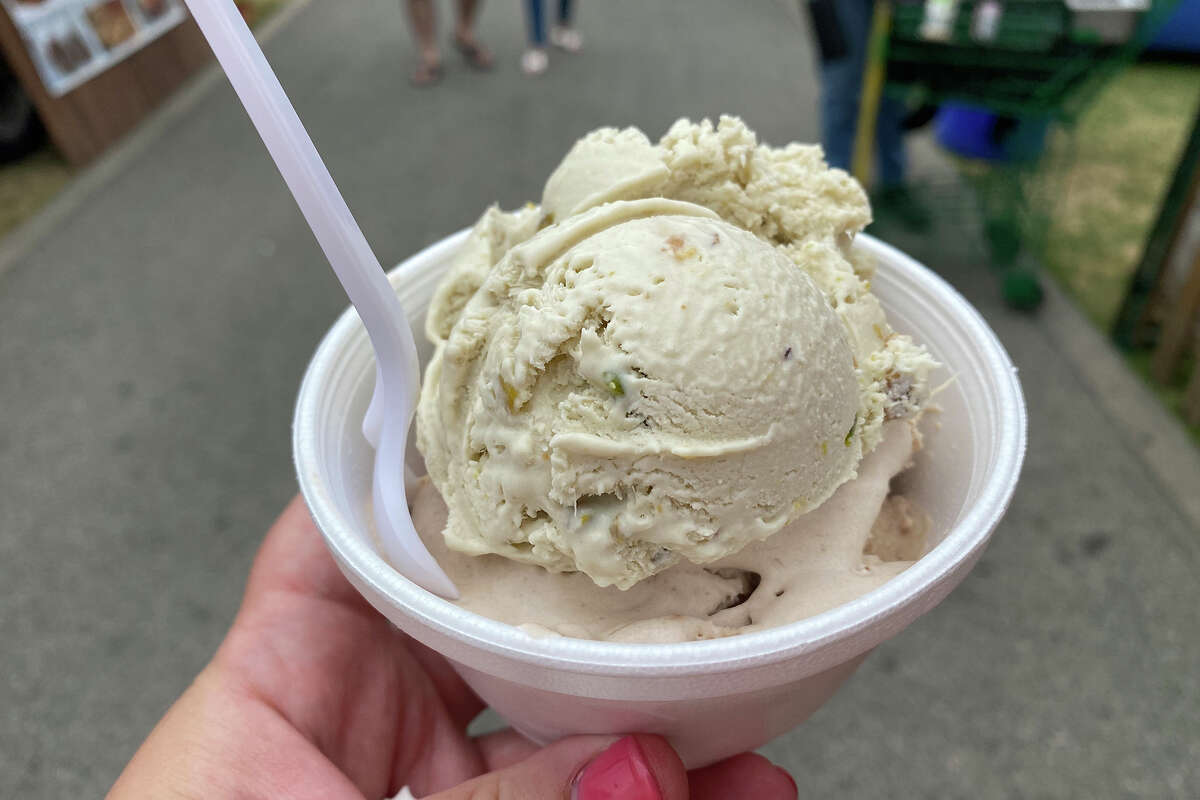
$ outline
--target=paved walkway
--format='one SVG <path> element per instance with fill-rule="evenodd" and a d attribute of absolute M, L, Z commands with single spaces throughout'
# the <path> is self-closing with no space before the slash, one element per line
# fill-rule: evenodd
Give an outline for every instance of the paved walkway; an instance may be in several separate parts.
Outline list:
<path fill-rule="evenodd" d="M 142 132 L 134 146 L 101 164 L 44 218 L 0 247 L 0 576 L 4 599 L 0 732 L 0 796 L 100 796 L 161 713 L 209 657 L 233 615 L 251 556 L 266 526 L 295 488 L 288 447 L 291 404 L 307 357 L 345 300 L 227 85 L 217 83 Z M 1200 561 L 1194 452 L 1174 445 L 1178 431 L 1059 297 L 1035 319 L 1008 313 L 958 227 L 943 224 L 934 237 L 902 242 L 957 283 L 991 320 L 1021 369 L 1031 410 L 1031 445 L 1023 483 L 995 542 L 975 572 L 945 604 L 877 652 L 843 691 L 804 726 L 765 749 L 798 776 L 805 797 L 1195 797 L 1200 791 L 1200 637 L 1196 636 L 1195 577 Z M 793 2 L 584 2 L 585 55 L 555 61 L 543 80 L 524 80 L 514 67 L 522 37 L 516 3 L 494 0 L 485 7 L 481 28 L 501 59 L 495 75 L 476 76 L 451 57 L 444 85 L 417 91 L 405 81 L 412 53 L 396 3 L 312 3 L 270 42 L 269 54 L 381 258 L 390 263 L 468 222 L 493 198 L 508 207 L 537 196 L 544 177 L 576 136 L 597 125 L 633 123 L 656 135 L 678 116 L 738 112 L 769 141 L 814 140 L 817 130 L 811 52 Z M 937 157 L 926 147 L 920 170 L 940 180 Z"/>

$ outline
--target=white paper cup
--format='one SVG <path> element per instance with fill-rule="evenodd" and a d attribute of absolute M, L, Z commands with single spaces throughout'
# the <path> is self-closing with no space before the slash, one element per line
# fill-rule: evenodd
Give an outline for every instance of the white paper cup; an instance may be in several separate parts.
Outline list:
<path fill-rule="evenodd" d="M 320 343 L 300 388 L 294 424 L 294 453 L 301 491 L 341 570 L 370 603 L 403 631 L 447 657 L 469 685 L 519 731 L 542 744 L 570 734 L 647 732 L 665 735 L 692 768 L 759 746 L 801 722 L 827 700 L 870 651 L 940 602 L 974 566 L 1014 492 L 1024 453 L 1027 426 L 1024 402 L 1013 364 L 981 316 L 941 278 L 893 248 L 863 234 L 857 241 L 879 262 L 873 287 L 895 328 L 923 342 L 946 367 L 942 377 L 955 380 L 936 398 L 942 412 L 927 418 L 925 448 L 903 479 L 906 493 L 932 516 L 930 551 L 913 566 L 871 593 L 814 617 L 777 628 L 715 640 L 670 644 L 626 644 L 562 638 L 532 638 L 514 627 L 479 616 L 427 592 L 396 573 L 375 550 L 366 523 L 373 453 L 359 430 L 374 382 L 373 352 L 356 313 L 348 309 Z M 414 255 L 390 274 L 415 329 L 423 362 L 432 352 L 422 332 L 425 312 L 437 282 L 466 235 L 464 230 Z"/>

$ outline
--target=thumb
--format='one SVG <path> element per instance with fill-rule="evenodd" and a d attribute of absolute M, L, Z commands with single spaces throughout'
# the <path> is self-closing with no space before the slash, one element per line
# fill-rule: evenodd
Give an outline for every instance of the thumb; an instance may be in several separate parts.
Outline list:
<path fill-rule="evenodd" d="M 661 737 L 639 734 L 614 740 L 606 736 L 578 736 L 556 742 L 513 766 L 480 776 L 444 792 L 429 796 L 426 800 L 542 800 L 546 798 L 569 798 L 573 800 L 686 800 L 688 793 L 687 773 L 677 754 Z"/>

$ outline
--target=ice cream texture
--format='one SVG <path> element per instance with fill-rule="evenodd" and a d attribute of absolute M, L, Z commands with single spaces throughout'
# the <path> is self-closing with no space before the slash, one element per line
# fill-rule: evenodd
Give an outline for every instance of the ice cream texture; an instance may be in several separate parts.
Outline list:
<path fill-rule="evenodd" d="M 849 175 L 826 166 L 818 146 L 762 146 L 740 120 L 724 116 L 718 124 L 678 121 L 656 145 L 635 129 L 594 131 L 576 144 L 547 182 L 541 203 L 513 212 L 487 209 L 433 299 L 426 330 L 435 344 L 418 407 L 418 442 L 433 485 L 445 501 L 444 542 L 450 549 L 473 556 L 497 555 L 601 586 L 628 589 L 663 571 L 694 570 L 727 559 L 798 521 L 814 517 L 880 443 L 885 421 L 915 417 L 928 399 L 928 373 L 935 364 L 923 348 L 893 331 L 869 286 L 870 268 L 856 259 L 851 240 L 871 219 L 865 195 Z"/>
<path fill-rule="evenodd" d="M 487 617 L 517 626 L 534 637 L 559 636 L 625 642 L 673 643 L 726 637 L 791 623 L 820 613 L 872 591 L 908 567 L 925 548 L 928 519 L 900 496 L 889 496 L 889 480 L 907 465 L 913 454 L 915 430 L 910 420 L 887 421 L 882 443 L 862 461 L 859 478 L 845 483 L 820 508 L 799 517 L 767 539 L 751 543 L 739 552 L 703 566 L 684 561 L 629 588 L 599 587 L 583 572 L 557 573 L 495 555 L 469 556 L 449 549 L 441 534 L 447 519 L 447 506 L 430 481 L 423 479 L 413 498 L 413 522 L 429 549 L 460 590 L 459 605 Z"/>

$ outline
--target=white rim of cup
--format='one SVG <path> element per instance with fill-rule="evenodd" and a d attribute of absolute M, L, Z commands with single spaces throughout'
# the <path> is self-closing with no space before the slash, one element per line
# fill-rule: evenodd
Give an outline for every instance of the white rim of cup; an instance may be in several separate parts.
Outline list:
<path fill-rule="evenodd" d="M 903 572 L 867 594 L 815 616 L 781 626 L 718 639 L 666 644 L 608 642 L 564 637 L 535 638 L 510 625 L 478 615 L 426 591 L 396 572 L 373 548 L 355 538 L 352 521 L 341 514 L 318 470 L 301 468 L 317 462 L 318 435 L 304 420 L 312 419 L 319 396 L 316 388 L 321 377 L 336 367 L 330 356 L 344 347 L 348 339 L 365 333 L 353 308 L 347 309 L 322 339 L 305 374 L 298 394 L 293 431 L 293 450 L 299 485 L 312 515 L 335 559 L 402 613 L 454 640 L 513 659 L 573 672 L 617 676 L 683 675 L 758 666 L 803 656 L 856 636 L 881 618 L 891 616 L 929 593 L 981 550 L 1005 512 L 1014 493 L 1026 449 L 1026 409 L 1016 370 L 1003 346 L 975 308 L 942 278 L 899 250 L 867 234 L 859 234 L 855 244 L 892 265 L 901 274 L 892 289 L 912 293 L 917 285 L 968 333 L 975 361 L 963 366 L 996 377 L 997 396 L 989 396 L 988 417 L 998 442 L 980 498 L 931 551 Z M 468 234 L 466 228 L 415 254 L 392 271 L 393 282 L 402 288 L 412 271 L 431 259 L 447 261 Z M 1004 425 L 997 411 L 1003 398 L 1016 412 L 1015 424 Z"/>

